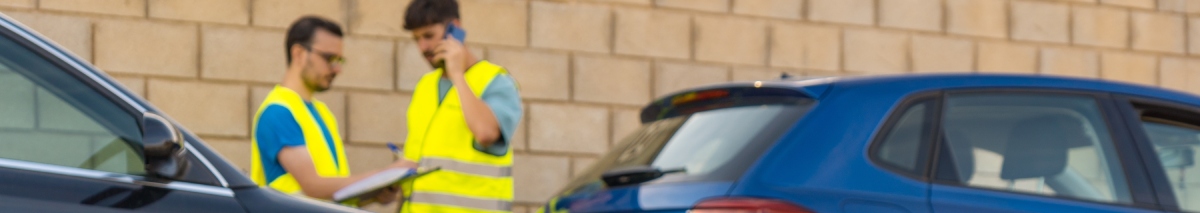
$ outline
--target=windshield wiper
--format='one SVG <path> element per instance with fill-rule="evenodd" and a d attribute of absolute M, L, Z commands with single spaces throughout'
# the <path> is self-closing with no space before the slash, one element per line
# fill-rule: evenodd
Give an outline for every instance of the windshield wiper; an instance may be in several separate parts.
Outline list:
<path fill-rule="evenodd" d="M 638 184 L 650 181 L 659 178 L 666 174 L 686 172 L 686 168 L 679 168 L 663 170 L 644 165 L 638 166 L 624 167 L 608 171 L 602 174 L 601 177 L 607 187 L 615 187 Z"/>

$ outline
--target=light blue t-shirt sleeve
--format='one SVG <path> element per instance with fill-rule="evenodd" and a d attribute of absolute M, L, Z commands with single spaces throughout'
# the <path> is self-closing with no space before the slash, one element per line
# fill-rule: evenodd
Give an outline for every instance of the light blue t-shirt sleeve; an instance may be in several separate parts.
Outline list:
<path fill-rule="evenodd" d="M 271 105 L 266 108 L 258 119 L 255 129 L 254 137 L 258 146 L 264 171 L 268 182 L 272 181 L 276 178 L 286 173 L 284 169 L 277 159 L 278 154 L 281 149 L 285 147 L 306 145 L 301 128 L 287 108 L 277 105 Z"/>
<path fill-rule="evenodd" d="M 523 114 L 520 96 L 515 82 L 511 76 L 506 74 L 495 77 L 483 94 L 481 99 L 485 102 L 492 111 L 495 116 L 500 127 L 501 137 L 498 141 L 489 147 L 483 147 L 477 143 L 474 144 L 475 149 L 489 154 L 500 156 L 507 154 L 510 148 L 510 140 L 515 133 Z"/>

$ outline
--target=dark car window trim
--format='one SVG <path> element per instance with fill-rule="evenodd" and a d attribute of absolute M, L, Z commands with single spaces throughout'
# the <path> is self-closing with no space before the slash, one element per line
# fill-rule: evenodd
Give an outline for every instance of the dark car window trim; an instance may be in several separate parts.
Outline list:
<path fill-rule="evenodd" d="M 140 176 L 77 168 L 57 165 L 7 159 L 0 158 L 0 168 L 7 168 L 52 174 L 68 176 L 128 184 L 133 184 L 199 193 L 228 197 L 233 197 L 234 193 L 231 189 L 223 187 L 176 181 L 165 183 L 161 183 L 146 181 Z"/>
<path fill-rule="evenodd" d="M 942 91 L 932 91 L 930 92 L 923 92 L 907 96 L 884 117 L 888 119 L 878 129 L 867 150 L 868 162 L 889 172 L 920 181 L 927 182 L 931 181 L 932 162 L 936 156 L 926 152 L 924 156 L 918 156 L 918 167 L 917 175 L 879 159 L 876 155 L 881 145 L 888 137 L 892 129 L 899 123 L 906 111 L 917 104 L 930 103 L 929 107 L 926 110 L 925 119 L 931 119 L 932 125 L 928 133 L 930 137 L 929 139 L 936 140 L 936 132 L 940 131 L 940 121 L 941 101 Z M 937 143 L 934 141 L 922 141 L 918 150 L 933 150 L 932 145 Z"/>
<path fill-rule="evenodd" d="M 981 190 L 1016 195 L 1051 198 L 1061 200 L 1113 206 L 1153 210 L 1164 210 L 1158 205 L 1156 197 L 1138 192 L 1146 190 L 1148 182 L 1136 180 L 1131 174 L 1146 174 L 1138 152 L 1133 150 L 1126 150 L 1127 146 L 1134 146 L 1124 122 L 1113 103 L 1115 99 L 1108 93 L 1090 91 L 1052 88 L 958 88 L 944 90 L 942 97 L 942 104 L 947 103 L 943 100 L 951 95 L 968 94 L 1011 94 L 1015 93 L 1028 94 L 1075 95 L 1081 95 L 1094 98 L 1106 125 L 1110 129 L 1109 133 L 1120 164 L 1125 181 L 1131 197 L 1132 203 L 1120 203 L 1089 200 L 1060 196 L 1051 196 L 969 186 L 956 182 L 932 178 L 931 183 L 942 186 L 974 190 Z M 935 154 L 935 164 L 931 171 L 935 173 L 937 169 L 936 160 L 940 147 L 936 145 L 931 154 Z M 938 129 L 942 128 L 939 123 Z"/>
<path fill-rule="evenodd" d="M 40 36 L 31 31 L 27 31 L 28 28 L 11 21 L 10 17 L 0 14 L 0 36 L 17 37 L 24 39 L 12 39 L 17 43 L 29 46 L 37 46 L 29 49 L 34 52 L 40 54 L 50 62 L 58 66 L 94 89 L 103 88 L 101 94 L 112 100 L 133 115 L 149 112 L 147 108 L 139 104 L 121 90 L 116 89 L 117 86 L 100 77 L 103 73 L 94 72 L 95 68 L 75 60 L 77 57 L 61 50 L 62 48 L 55 44 L 42 40 Z M 222 187 L 228 187 L 229 185 L 222 173 L 216 170 L 206 156 L 195 151 L 187 141 L 183 142 L 190 153 L 201 161 L 210 173 L 215 177 Z M 167 115 L 162 115 L 173 123 L 177 123 Z M 140 119 L 136 119 L 138 123 L 140 126 Z"/>
<path fill-rule="evenodd" d="M 33 52 L 39 54 L 49 62 L 56 65 L 95 89 L 95 87 L 103 88 L 105 92 L 99 92 L 103 95 L 112 99 L 124 108 L 132 114 L 146 112 L 145 108 L 135 104 L 128 96 L 116 89 L 114 85 L 104 80 L 88 69 L 83 64 L 71 59 L 76 56 L 66 56 L 71 53 L 60 52 L 61 47 L 41 39 L 32 32 L 26 31 L 24 27 L 15 25 L 8 16 L 4 16 L 0 22 L 0 27 L 4 28 L 0 33 L 24 39 L 14 39 L 15 43 L 26 45 Z"/>
<path fill-rule="evenodd" d="M 1115 103 L 1121 110 L 1126 120 L 1126 124 L 1141 156 L 1141 162 L 1146 171 L 1149 181 L 1152 185 L 1161 207 L 1169 211 L 1183 211 L 1177 202 L 1165 170 L 1161 167 L 1161 163 L 1154 150 L 1153 145 L 1141 124 L 1140 116 L 1137 112 L 1138 108 L 1151 108 L 1157 112 L 1163 112 L 1173 114 L 1182 114 L 1186 116 L 1175 116 L 1166 119 L 1193 121 L 1188 124 L 1196 125 L 1195 121 L 1200 121 L 1200 111 L 1192 110 L 1193 106 L 1165 100 L 1121 94 L 1115 97 Z"/>

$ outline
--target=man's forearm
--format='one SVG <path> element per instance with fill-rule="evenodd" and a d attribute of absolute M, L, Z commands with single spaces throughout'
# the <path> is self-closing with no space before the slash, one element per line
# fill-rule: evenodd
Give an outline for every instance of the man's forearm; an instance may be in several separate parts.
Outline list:
<path fill-rule="evenodd" d="M 500 139 L 499 124 L 490 108 L 478 97 L 472 92 L 470 87 L 466 82 L 463 77 L 459 76 L 451 79 L 457 90 L 462 107 L 463 113 L 468 127 L 475 137 L 476 142 L 486 147 L 491 145 L 496 141 Z"/>

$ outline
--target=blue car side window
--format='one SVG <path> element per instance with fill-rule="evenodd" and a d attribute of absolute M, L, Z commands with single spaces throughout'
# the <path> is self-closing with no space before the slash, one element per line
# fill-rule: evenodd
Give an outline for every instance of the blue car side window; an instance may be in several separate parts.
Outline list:
<path fill-rule="evenodd" d="M 1087 95 L 1027 93 L 1008 93 L 968 93 L 947 95 L 941 118 L 944 140 L 939 152 L 938 179 L 957 183 L 969 187 L 1110 203 L 1132 203 L 1131 198 L 1108 127 L 1096 99 Z"/>

